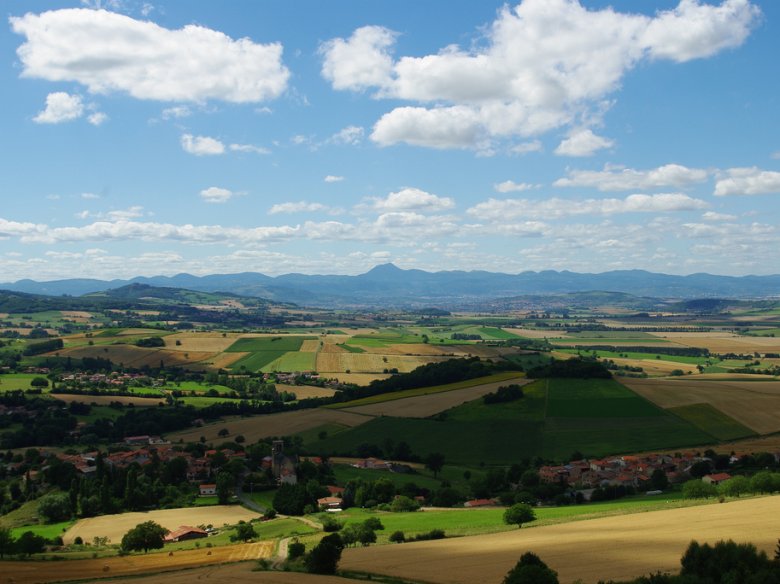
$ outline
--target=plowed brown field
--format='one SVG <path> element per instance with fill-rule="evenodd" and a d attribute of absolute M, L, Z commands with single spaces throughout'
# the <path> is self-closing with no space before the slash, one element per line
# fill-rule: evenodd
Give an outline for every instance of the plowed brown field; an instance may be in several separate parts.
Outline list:
<path fill-rule="evenodd" d="M 126 405 L 131 403 L 135 406 L 146 407 L 158 406 L 161 402 L 165 404 L 165 398 L 161 396 L 160 398 L 148 398 L 128 396 L 100 396 L 86 395 L 64 394 L 52 394 L 52 396 L 58 400 L 68 403 L 73 402 L 80 402 L 88 404 L 105 405 L 109 405 L 113 402 L 118 402 Z"/>
<path fill-rule="evenodd" d="M 760 549 L 770 552 L 774 549 L 780 529 L 780 495 L 726 503 L 579 521 L 562 524 L 477 536 L 345 550 L 340 565 L 342 569 L 372 572 L 426 582 L 448 584 L 471 584 L 477 582 L 500 582 L 525 551 L 532 551 L 558 573 L 561 584 L 569 584 L 579 579 L 588 584 L 601 580 L 633 578 L 657 571 L 678 571 L 680 558 L 692 539 L 710 543 L 730 538 L 738 542 L 752 542 Z"/>

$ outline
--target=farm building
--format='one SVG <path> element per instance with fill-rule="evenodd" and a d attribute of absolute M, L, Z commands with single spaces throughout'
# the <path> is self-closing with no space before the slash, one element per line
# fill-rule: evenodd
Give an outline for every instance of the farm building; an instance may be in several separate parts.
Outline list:
<path fill-rule="evenodd" d="M 714 473 L 716 474 L 707 475 L 702 478 L 703 482 L 716 486 L 723 482 L 733 477 L 727 473 Z"/>
<path fill-rule="evenodd" d="M 318 507 L 322 509 L 331 510 L 341 510 L 342 498 L 337 497 L 328 496 L 330 497 L 324 497 L 317 500 Z"/>
<path fill-rule="evenodd" d="M 199 496 L 211 496 L 216 495 L 216 484 L 201 484 L 199 488 Z"/>
<path fill-rule="evenodd" d="M 187 526 L 181 526 L 177 529 L 170 532 L 165 536 L 164 541 L 167 543 L 177 542 L 207 537 L 208 533 L 204 530 L 197 527 Z"/>

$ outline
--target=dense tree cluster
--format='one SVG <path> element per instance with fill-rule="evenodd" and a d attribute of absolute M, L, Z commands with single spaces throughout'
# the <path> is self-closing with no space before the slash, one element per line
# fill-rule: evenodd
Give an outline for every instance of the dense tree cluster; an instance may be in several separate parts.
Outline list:
<path fill-rule="evenodd" d="M 516 384 L 511 384 L 511 385 L 499 387 L 496 391 L 483 396 L 483 404 L 488 405 L 512 402 L 524 397 L 524 394 L 520 385 Z"/>
<path fill-rule="evenodd" d="M 554 359 L 548 364 L 532 368 L 527 373 L 528 377 L 533 378 L 575 378 L 584 379 L 593 378 L 606 379 L 611 378 L 611 374 L 604 364 L 597 360 L 582 357 L 563 360 Z"/>

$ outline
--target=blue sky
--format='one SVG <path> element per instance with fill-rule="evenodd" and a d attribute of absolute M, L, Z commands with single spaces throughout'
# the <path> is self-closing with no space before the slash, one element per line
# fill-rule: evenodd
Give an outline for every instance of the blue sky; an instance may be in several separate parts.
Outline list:
<path fill-rule="evenodd" d="M 636 268 L 675 274 L 702 272 L 733 275 L 778 273 L 780 161 L 780 3 L 769 0 L 606 2 L 583 0 L 525 0 L 519 3 L 397 0 L 180 2 L 5 0 L 5 33 L 0 35 L 0 197 L 0 280 L 242 272 L 358 274 L 389 260 L 404 268 L 509 271 L 554 269 L 592 272 Z"/>

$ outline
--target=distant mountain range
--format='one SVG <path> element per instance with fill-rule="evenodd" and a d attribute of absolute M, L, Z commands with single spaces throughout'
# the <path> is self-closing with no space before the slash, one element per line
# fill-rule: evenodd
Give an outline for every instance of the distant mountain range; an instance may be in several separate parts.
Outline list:
<path fill-rule="evenodd" d="M 780 297 L 780 275 L 731 277 L 700 273 L 684 276 L 669 275 L 638 270 L 613 271 L 596 274 L 549 271 L 508 274 L 483 271 L 451 271 L 429 272 L 415 269 L 403 270 L 392 264 L 382 264 L 358 276 L 288 274 L 272 277 L 258 273 L 220 274 L 199 277 L 188 274 L 170 276 L 138 277 L 128 280 L 69 279 L 43 282 L 24 280 L 0 285 L 0 289 L 35 294 L 80 296 L 136 284 L 210 292 L 220 292 L 312 306 L 402 306 L 461 305 L 495 299 L 531 295 L 562 294 L 595 291 L 609 291 L 647 297 L 672 299 L 709 298 L 757 298 Z"/>

